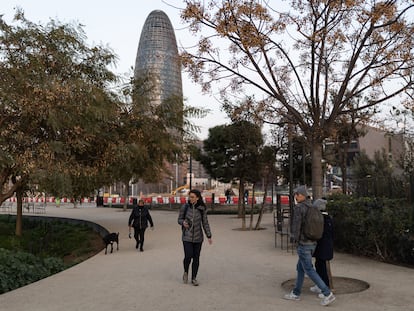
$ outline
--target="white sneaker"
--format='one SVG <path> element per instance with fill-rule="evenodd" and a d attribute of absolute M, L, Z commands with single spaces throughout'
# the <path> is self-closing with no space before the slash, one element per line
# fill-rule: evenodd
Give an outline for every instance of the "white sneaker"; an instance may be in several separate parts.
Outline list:
<path fill-rule="evenodd" d="M 292 290 L 289 294 L 285 294 L 284 297 L 284 299 L 290 300 L 294 300 L 296 301 L 300 300 L 300 296 L 297 295 L 293 293 L 293 292 Z"/>
<path fill-rule="evenodd" d="M 324 294 L 323 293 L 319 293 L 318 296 L 318 298 L 322 299 L 325 298 Z"/>
<path fill-rule="evenodd" d="M 327 306 L 332 303 L 336 300 L 336 298 L 331 291 L 330 295 L 324 297 L 320 303 L 323 306 Z"/>
<path fill-rule="evenodd" d="M 311 287 L 310 286 L 310 291 L 314 293 L 319 293 L 317 294 L 321 293 L 321 289 L 316 285 L 315 285 Z"/>

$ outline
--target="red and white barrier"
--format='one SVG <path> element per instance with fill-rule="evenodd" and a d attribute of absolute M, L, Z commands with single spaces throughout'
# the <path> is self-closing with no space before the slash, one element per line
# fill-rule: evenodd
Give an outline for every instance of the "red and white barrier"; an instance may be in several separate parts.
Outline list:
<path fill-rule="evenodd" d="M 169 196 L 163 197 L 158 196 L 154 197 L 140 197 L 144 200 L 145 204 L 185 204 L 189 198 L 182 196 Z M 53 197 L 37 197 L 31 198 L 25 197 L 27 198 L 23 198 L 23 202 L 28 203 L 56 203 L 57 198 Z M 104 205 L 123 205 L 125 202 L 125 197 L 104 197 L 103 200 Z M 214 198 L 214 204 L 226 204 L 226 197 L 219 196 Z M 96 203 L 96 198 L 81 198 L 81 203 Z M 284 194 L 281 198 L 281 205 L 289 205 L 289 197 Z M 67 198 L 63 197 L 65 198 L 60 198 L 60 203 L 74 203 L 74 198 Z M 254 198 L 255 204 L 261 204 L 263 201 L 263 197 L 259 196 Z M 230 204 L 238 204 L 238 197 L 232 196 Z M 212 197 L 204 197 L 204 201 L 208 204 L 212 204 Z M 271 204 L 272 200 L 272 196 L 268 196 L 264 199 L 267 204 Z M 17 197 L 12 197 L 8 199 L 7 198 L 6 202 L 17 202 Z M 129 204 L 133 204 L 135 197 L 129 197 L 127 200 Z M 247 204 L 252 204 L 253 198 L 249 196 Z M 274 197 L 272 202 L 276 203 L 276 197 Z"/>

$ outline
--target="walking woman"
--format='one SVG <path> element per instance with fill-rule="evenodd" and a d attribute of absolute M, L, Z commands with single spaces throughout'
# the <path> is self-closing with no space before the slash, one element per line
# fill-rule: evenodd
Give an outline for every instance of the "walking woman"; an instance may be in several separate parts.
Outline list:
<path fill-rule="evenodd" d="M 316 258 L 315 263 L 316 272 L 320 275 L 321 279 L 325 282 L 326 285 L 332 289 L 333 285 L 330 281 L 331 281 L 331 275 L 327 272 L 331 270 L 329 261 L 333 259 L 334 248 L 333 244 L 334 228 L 333 221 L 326 211 L 326 207 L 327 201 L 323 199 L 317 199 L 313 204 L 322 212 L 324 219 L 324 229 L 322 238 L 319 240 L 317 242 L 316 248 L 312 256 Z M 315 285 L 310 288 L 311 291 L 319 294 L 321 291 L 317 285 Z"/>
<path fill-rule="evenodd" d="M 183 282 L 188 284 L 188 274 L 191 261 L 192 261 L 191 282 L 194 286 L 200 285 L 196 279 L 199 267 L 199 259 L 203 241 L 204 234 L 207 236 L 209 244 L 212 244 L 212 236 L 207 216 L 207 208 L 203 200 L 199 190 L 194 189 L 189 191 L 189 202 L 182 206 L 179 213 L 178 222 L 182 227 L 182 237 L 184 252 L 184 258 L 183 263 L 184 267 Z"/>
<path fill-rule="evenodd" d="M 134 237 L 136 241 L 136 249 L 140 249 L 141 252 L 143 252 L 144 239 L 145 231 L 148 226 L 148 222 L 150 223 L 152 230 L 154 226 L 152 218 L 147 207 L 144 206 L 144 202 L 141 198 L 138 203 L 138 206 L 134 206 L 129 218 L 128 224 L 129 228 L 129 236 L 131 239 L 131 227 L 135 228 L 134 229 Z"/>

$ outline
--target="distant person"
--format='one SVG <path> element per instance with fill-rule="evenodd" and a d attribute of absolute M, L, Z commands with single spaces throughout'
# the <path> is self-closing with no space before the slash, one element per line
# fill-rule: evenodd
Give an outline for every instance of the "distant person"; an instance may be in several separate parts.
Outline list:
<path fill-rule="evenodd" d="M 182 237 L 184 252 L 184 258 L 183 263 L 184 269 L 183 280 L 184 284 L 188 283 L 188 274 L 191 261 L 192 261 L 191 282 L 194 286 L 198 286 L 197 276 L 199 267 L 199 261 L 204 235 L 205 234 L 207 236 L 209 244 L 212 244 L 212 236 L 207 216 L 207 208 L 202 198 L 200 191 L 192 188 L 189 193 L 189 201 L 181 207 L 178 218 L 178 222 L 182 227 Z"/>
<path fill-rule="evenodd" d="M 226 200 L 226 204 L 230 204 L 231 202 L 232 191 L 231 188 L 228 188 L 225 192 Z"/>
<path fill-rule="evenodd" d="M 131 239 L 131 227 L 135 228 L 134 229 L 134 237 L 136 241 L 136 249 L 138 249 L 142 252 L 144 251 L 143 247 L 145 238 L 145 231 L 148 226 L 148 221 L 150 224 L 152 229 L 154 228 L 154 224 L 151 216 L 147 207 L 145 207 L 144 202 L 141 198 L 138 202 L 138 205 L 134 205 L 133 209 L 130 215 L 128 223 L 129 229 L 129 236 Z"/>
<path fill-rule="evenodd" d="M 247 188 L 244 192 L 244 202 L 247 203 L 248 203 L 249 191 Z"/>
<path fill-rule="evenodd" d="M 315 258 L 315 265 L 316 271 L 328 287 L 331 287 L 330 280 L 328 273 L 327 267 L 328 261 L 333 260 L 333 240 L 334 228 L 332 219 L 326 211 L 326 207 L 327 201 L 324 199 L 317 199 L 314 204 L 322 213 L 324 217 L 324 228 L 323 235 L 321 239 L 317 241 L 316 249 L 313 255 Z M 319 294 L 321 292 L 320 288 L 316 284 L 310 288 L 311 291 Z"/>
<path fill-rule="evenodd" d="M 308 208 L 312 204 L 308 198 L 307 190 L 305 186 L 300 186 L 294 190 L 294 196 L 296 203 L 293 210 L 292 226 L 291 231 L 291 242 L 296 244 L 297 246 L 298 261 L 296 266 L 297 274 L 295 285 L 292 291 L 284 296 L 285 299 L 292 300 L 300 300 L 300 297 L 304 279 L 306 273 L 308 276 L 321 291 L 323 297 L 320 303 L 321 305 L 326 306 L 334 302 L 336 298 L 315 270 L 312 263 L 312 254 L 314 253 L 316 246 L 316 241 L 313 241 L 306 238 L 302 231 L 302 227 L 304 222 L 304 218 Z"/>

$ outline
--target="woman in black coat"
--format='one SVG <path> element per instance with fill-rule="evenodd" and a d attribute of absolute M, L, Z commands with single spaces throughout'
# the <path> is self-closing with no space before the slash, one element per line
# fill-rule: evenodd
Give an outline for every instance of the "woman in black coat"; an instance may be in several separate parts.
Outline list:
<path fill-rule="evenodd" d="M 333 260 L 333 237 L 334 231 L 332 218 L 328 214 L 326 211 L 326 200 L 319 199 L 314 202 L 314 205 L 322 212 L 324 219 L 324 228 L 323 235 L 321 239 L 317 241 L 317 245 L 315 251 L 313 255 L 316 259 L 315 263 L 315 267 L 317 272 L 328 287 L 330 287 L 329 277 L 327 270 L 327 261 Z M 313 287 L 310 289 L 314 292 L 318 292 L 318 289 Z"/>
<path fill-rule="evenodd" d="M 135 228 L 134 229 L 134 237 L 136 241 L 136 249 L 139 248 L 142 253 L 143 251 L 144 239 L 145 231 L 148 226 L 148 222 L 150 223 L 152 230 L 154 226 L 152 218 L 147 207 L 144 206 L 144 202 L 141 198 L 138 203 L 138 206 L 134 206 L 129 218 L 128 224 L 129 228 L 129 235 L 131 239 L 131 227 Z"/>

